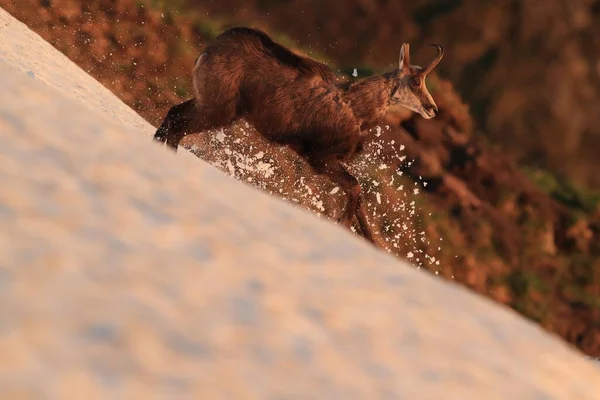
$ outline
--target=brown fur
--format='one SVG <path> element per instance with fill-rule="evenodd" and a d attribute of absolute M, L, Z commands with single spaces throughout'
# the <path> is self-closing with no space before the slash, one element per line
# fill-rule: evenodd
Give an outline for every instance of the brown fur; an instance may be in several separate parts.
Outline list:
<path fill-rule="evenodd" d="M 364 235 L 373 241 L 361 203 L 359 183 L 341 163 L 350 160 L 359 152 L 367 130 L 381 121 L 390 105 L 401 104 L 429 118 L 438 110 L 425 87 L 423 69 L 402 63 L 409 60 L 408 45 L 403 45 L 399 68 L 389 73 L 363 79 L 344 87 L 338 83 L 337 77 L 325 64 L 294 52 L 275 42 L 261 30 L 237 26 L 221 33 L 197 60 L 193 75 L 195 97 L 172 108 L 153 138 L 176 150 L 181 139 L 187 134 L 200 132 L 228 125 L 243 117 L 271 142 L 288 145 L 305 158 L 317 173 L 326 174 L 347 193 L 348 203 L 340 221 L 348 227 L 356 215 Z M 420 85 L 410 84 L 412 78 L 420 78 Z"/>

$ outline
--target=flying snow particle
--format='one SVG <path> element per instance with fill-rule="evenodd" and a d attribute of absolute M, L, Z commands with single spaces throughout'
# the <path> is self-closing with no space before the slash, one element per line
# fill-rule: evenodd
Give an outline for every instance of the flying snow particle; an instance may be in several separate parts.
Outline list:
<path fill-rule="evenodd" d="M 357 77 L 358 75 L 357 69 L 355 68 L 354 67 L 352 75 L 353 77 Z"/>

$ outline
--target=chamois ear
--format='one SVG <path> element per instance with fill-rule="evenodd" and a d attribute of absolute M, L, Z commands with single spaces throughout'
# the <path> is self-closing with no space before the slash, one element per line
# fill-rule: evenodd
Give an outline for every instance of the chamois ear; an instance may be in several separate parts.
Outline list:
<path fill-rule="evenodd" d="M 400 70 L 407 69 L 410 65 L 410 51 L 409 44 L 407 43 L 403 43 L 400 50 L 399 61 L 399 68 Z"/>

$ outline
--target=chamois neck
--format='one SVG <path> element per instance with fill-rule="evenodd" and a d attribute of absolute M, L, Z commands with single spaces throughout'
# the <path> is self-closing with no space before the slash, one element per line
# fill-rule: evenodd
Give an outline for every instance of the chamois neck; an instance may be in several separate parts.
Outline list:
<path fill-rule="evenodd" d="M 382 121 L 389 105 L 393 82 L 389 73 L 382 75 L 376 75 L 364 78 L 350 84 L 346 89 L 344 93 L 344 99 L 350 106 L 353 110 L 354 114 L 361 124 L 361 129 L 368 129 L 376 125 Z"/>

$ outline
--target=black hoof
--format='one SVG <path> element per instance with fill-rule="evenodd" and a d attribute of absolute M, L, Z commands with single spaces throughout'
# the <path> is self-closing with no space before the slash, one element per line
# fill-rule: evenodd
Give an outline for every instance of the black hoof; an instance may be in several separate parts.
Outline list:
<path fill-rule="evenodd" d="M 153 137 L 154 140 L 162 143 L 166 142 L 167 138 L 167 130 L 161 126 L 158 129 L 156 132 Z"/>

